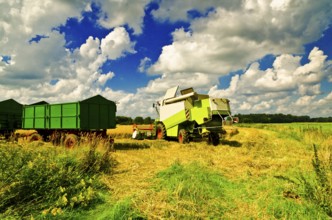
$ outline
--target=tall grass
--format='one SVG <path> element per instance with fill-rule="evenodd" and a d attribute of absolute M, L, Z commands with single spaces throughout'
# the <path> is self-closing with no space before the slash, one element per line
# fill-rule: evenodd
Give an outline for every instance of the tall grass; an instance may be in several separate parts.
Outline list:
<path fill-rule="evenodd" d="M 308 201 L 320 207 L 326 214 L 332 218 L 332 147 L 330 147 L 329 155 L 325 160 L 320 157 L 318 150 L 316 145 L 313 145 L 313 151 L 312 168 L 313 168 L 311 172 L 301 172 L 295 180 L 291 177 L 283 178 L 296 186 L 295 192 L 290 192 L 298 197 L 302 197 Z"/>
<path fill-rule="evenodd" d="M 97 153 L 95 149 L 91 149 L 87 152 L 77 151 L 69 151 L 62 148 L 50 148 L 45 146 L 35 149 L 13 145 L 12 146 L 0 145 L 0 218 L 7 218 L 12 217 L 20 219 L 29 216 L 62 216 L 66 212 L 78 209 L 84 209 L 102 201 L 101 193 L 105 192 L 105 188 L 98 178 L 99 175 L 105 172 L 109 172 L 110 167 L 114 165 L 113 161 L 109 159 L 109 153 L 102 155 Z M 98 168 L 93 167 L 88 167 L 92 164 L 99 164 Z"/>

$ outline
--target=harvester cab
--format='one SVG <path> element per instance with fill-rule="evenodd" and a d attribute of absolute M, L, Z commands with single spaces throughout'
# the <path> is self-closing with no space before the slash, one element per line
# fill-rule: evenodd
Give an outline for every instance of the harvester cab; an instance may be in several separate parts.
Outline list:
<path fill-rule="evenodd" d="M 213 98 L 208 95 L 196 93 L 193 88 L 188 88 L 180 91 L 179 96 L 177 93 L 179 86 L 167 90 L 163 99 L 154 105 L 160 118 L 156 120 L 156 135 L 157 139 L 165 139 L 169 137 L 177 137 L 180 143 L 186 143 L 195 138 L 199 138 L 208 137 L 209 142 L 215 145 L 219 145 L 220 135 L 225 132 L 222 127 L 226 117 L 232 117 L 229 104 L 229 100 L 224 98 Z"/>

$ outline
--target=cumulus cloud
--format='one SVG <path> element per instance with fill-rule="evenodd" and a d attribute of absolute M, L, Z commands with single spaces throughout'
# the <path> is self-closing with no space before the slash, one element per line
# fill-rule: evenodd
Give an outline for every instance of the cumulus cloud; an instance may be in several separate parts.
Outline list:
<path fill-rule="evenodd" d="M 309 55 L 309 62 L 301 66 L 300 61 L 302 57 L 288 54 L 284 54 L 276 57 L 272 67 L 265 70 L 260 70 L 258 62 L 253 63 L 242 75 L 238 74 L 232 77 L 229 88 L 219 90 L 217 86 L 212 87 L 209 92 L 210 96 L 224 97 L 229 98 L 232 102 L 232 106 L 235 111 L 245 113 L 246 111 L 253 112 L 278 112 L 289 113 L 297 115 L 310 113 L 315 114 L 313 109 L 318 106 L 321 108 L 332 108 L 331 104 L 325 101 L 330 95 L 322 98 L 317 95 L 322 94 L 320 82 L 327 78 L 331 74 L 323 70 L 329 62 L 326 60 L 326 56 L 322 51 L 317 48 L 313 48 Z M 322 112 L 317 110 L 316 114 L 318 115 Z"/>
<path fill-rule="evenodd" d="M 145 58 L 141 59 L 138 69 L 139 72 L 144 72 L 150 67 L 151 63 L 151 59 L 147 57 L 143 57 Z"/>
<path fill-rule="evenodd" d="M 114 27 L 127 25 L 133 29 L 135 34 L 139 34 L 142 33 L 143 20 L 145 13 L 145 7 L 151 0 L 134 0 L 136 1 L 128 0 L 97 0 L 102 5 L 103 11 L 103 15 L 99 20 L 100 25 L 107 28 L 114 28 Z"/>
<path fill-rule="evenodd" d="M 86 42 L 72 52 L 64 48 L 65 43 L 64 36 L 55 31 L 47 38 L 42 40 L 38 43 L 29 44 L 29 53 L 20 53 L 12 58 L 13 60 L 10 64 L 5 66 L 0 73 L 1 78 L 6 80 L 1 82 L 0 90 L 4 97 L 17 98 L 22 101 L 30 102 L 34 100 L 38 100 L 42 97 L 50 101 L 72 101 L 88 97 L 99 93 L 104 94 L 108 97 L 116 98 L 112 95 L 117 93 L 104 88 L 105 83 L 114 77 L 114 72 L 102 73 L 100 69 L 107 60 L 116 59 L 127 53 L 134 53 L 133 44 L 129 39 L 129 35 L 123 27 L 118 27 L 108 34 L 105 38 L 101 39 L 89 37 Z M 18 87 L 14 94 L 12 93 L 15 82 Z M 33 66 L 29 57 L 34 57 L 35 61 Z M 51 58 L 50 60 L 50 54 L 53 54 Z"/>
<path fill-rule="evenodd" d="M 205 17 L 198 18 L 193 20 L 188 31 L 181 29 L 176 30 L 173 34 L 173 43 L 164 47 L 161 55 L 156 63 L 151 67 L 150 72 L 160 74 L 165 73 L 188 72 L 195 72 L 197 71 L 212 74 L 225 75 L 232 71 L 246 68 L 247 64 L 259 59 L 267 54 L 273 54 L 277 55 L 287 53 L 293 54 L 303 53 L 303 45 L 319 38 L 328 26 L 331 19 L 332 2 L 328 0 L 324 0 L 313 3 L 307 0 L 295 1 L 274 1 L 246 0 L 237 6 L 239 7 L 223 6 L 225 1 L 215 4 L 215 8 Z M 185 3 L 175 3 L 173 8 L 170 3 L 162 2 L 161 7 L 155 13 L 160 17 L 172 20 L 173 16 L 178 19 L 177 13 L 172 13 L 172 10 L 186 14 L 190 8 L 187 7 L 176 10 L 175 7 L 181 8 L 179 4 L 187 4 Z M 199 3 L 195 1 L 198 8 L 206 8 L 208 3 Z M 169 17 L 163 11 L 170 10 Z M 206 1 L 211 4 L 214 1 Z"/>
<path fill-rule="evenodd" d="M 0 1 L 0 54 L 10 56 L 16 53 L 16 50 L 25 46 L 29 40 L 37 35 L 47 35 L 51 32 L 52 28 L 64 23 L 69 16 L 76 17 L 80 17 L 81 9 L 85 7 L 87 1 L 73 0 L 75 1 L 57 1 L 56 5 L 53 0 L 25 0 L 21 1 Z"/>
<path fill-rule="evenodd" d="M 241 5 L 242 0 L 234 0 L 230 1 L 226 0 L 206 0 L 202 1 L 192 0 L 181 1 L 175 0 L 161 0 L 158 8 L 152 12 L 153 16 L 157 19 L 163 21 L 168 21 L 172 22 L 181 21 L 189 21 L 196 18 L 191 16 L 190 17 L 190 12 L 197 12 L 204 15 L 206 13 L 211 10 L 215 7 L 221 7 L 230 10 L 234 9 L 240 5 Z"/>
<path fill-rule="evenodd" d="M 126 28 L 120 27 L 120 28 L 116 28 L 103 39 L 102 38 L 101 45 L 100 44 L 102 54 L 103 54 L 109 59 L 116 59 L 125 55 L 125 53 L 133 53 L 137 52 L 133 49 L 135 44 L 131 42 L 129 35 L 125 29 Z"/>

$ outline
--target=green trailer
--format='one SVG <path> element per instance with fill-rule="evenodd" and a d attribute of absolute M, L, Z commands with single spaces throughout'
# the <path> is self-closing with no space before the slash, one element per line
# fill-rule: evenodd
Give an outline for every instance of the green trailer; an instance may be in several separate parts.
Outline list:
<path fill-rule="evenodd" d="M 38 131 L 29 138 L 35 140 L 41 140 L 39 139 L 49 140 L 56 144 L 62 142 L 68 147 L 71 147 L 77 143 L 81 136 L 86 135 L 98 135 L 107 136 L 106 133 L 107 129 L 116 128 L 116 106 L 115 102 L 109 100 L 99 95 L 77 102 L 53 104 L 48 104 L 48 103 L 28 105 L 23 106 L 22 129 L 32 129 Z"/>
<path fill-rule="evenodd" d="M 9 136 L 13 134 L 14 130 L 19 129 L 21 128 L 22 108 L 23 105 L 12 99 L 8 99 L 0 102 L 0 134 L 2 135 L 7 139 Z"/>

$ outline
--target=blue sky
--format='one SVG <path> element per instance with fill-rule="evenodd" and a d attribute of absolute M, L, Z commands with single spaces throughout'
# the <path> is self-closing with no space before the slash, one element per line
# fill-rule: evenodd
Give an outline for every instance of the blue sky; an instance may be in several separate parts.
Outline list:
<path fill-rule="evenodd" d="M 53 103 L 76 101 L 100 94 L 118 103 L 118 115 L 157 117 L 151 104 L 162 98 L 167 88 L 178 85 L 182 88 L 193 87 L 199 92 L 230 99 L 233 113 L 279 113 L 299 115 L 308 115 L 313 117 L 332 116 L 332 2 L 328 0 L 312 2 L 305 0 L 298 1 L 290 0 L 236 0 L 232 1 L 220 0 L 189 0 L 185 1 L 173 0 L 102 0 L 66 1 L 38 0 L 32 1 L 23 0 L 12 2 L 0 2 L 0 95 L 0 100 L 11 98 L 26 104 L 44 100 Z"/>

